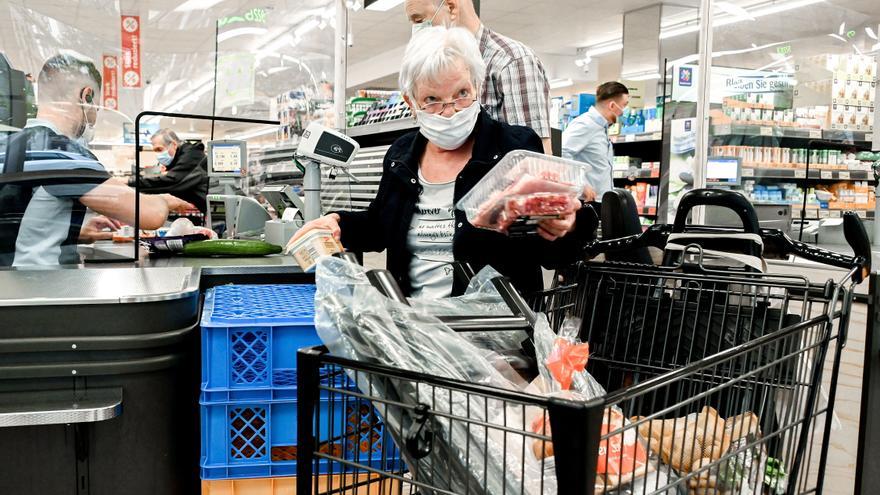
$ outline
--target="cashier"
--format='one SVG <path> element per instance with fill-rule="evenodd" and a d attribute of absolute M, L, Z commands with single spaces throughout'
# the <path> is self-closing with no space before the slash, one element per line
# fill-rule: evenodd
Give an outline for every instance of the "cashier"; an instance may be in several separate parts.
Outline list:
<path fill-rule="evenodd" d="M 348 250 L 359 252 L 387 252 L 387 266 L 406 295 L 413 297 L 444 297 L 464 290 L 454 284 L 450 262 L 467 262 L 477 270 L 489 264 L 509 278 L 519 291 L 530 293 L 542 289 L 542 266 L 551 269 L 566 265 L 578 259 L 596 227 L 596 216 L 586 208 L 563 218 L 540 221 L 538 235 L 516 238 L 474 227 L 454 205 L 486 175 L 508 152 L 519 149 L 543 153 L 542 141 L 531 128 L 502 123 L 491 118 L 477 103 L 486 69 L 475 39 L 467 30 L 460 28 L 430 27 L 413 37 L 406 49 L 400 72 L 401 93 L 416 117 L 419 129 L 398 139 L 386 153 L 378 193 L 366 212 L 335 212 L 308 223 L 291 240 L 291 244 L 313 228 L 331 230 Z"/>
<path fill-rule="evenodd" d="M 206 197 L 209 185 L 209 178 L 207 174 L 207 158 L 204 145 L 200 143 L 194 144 L 183 142 L 173 130 L 164 127 L 151 136 L 153 151 L 157 153 L 157 161 L 165 168 L 165 172 L 160 175 L 139 178 L 139 183 L 141 191 L 147 194 L 159 194 L 168 193 L 187 201 L 195 206 L 201 213 L 206 213 Z"/>
<path fill-rule="evenodd" d="M 93 62 L 70 51 L 52 57 L 46 61 L 38 77 L 39 96 L 37 117 L 29 120 L 23 130 L 7 137 L 0 178 L 0 266 L 43 266 L 78 263 L 77 244 L 106 237 L 105 228 L 112 228 L 122 222 L 133 225 L 135 218 L 135 192 L 121 180 L 112 178 L 88 147 L 97 118 L 101 84 L 101 76 Z M 170 211 L 189 207 L 188 203 L 168 194 L 160 196 L 140 196 L 139 222 L 143 228 L 157 228 L 163 225 Z M 37 159 L 34 152 L 51 150 L 58 153 L 43 154 Z M 98 214 L 86 220 L 88 210 Z"/>

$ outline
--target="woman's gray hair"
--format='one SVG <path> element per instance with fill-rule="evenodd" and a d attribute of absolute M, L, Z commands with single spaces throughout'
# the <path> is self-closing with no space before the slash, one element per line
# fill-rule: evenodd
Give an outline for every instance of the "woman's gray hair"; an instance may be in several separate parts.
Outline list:
<path fill-rule="evenodd" d="M 162 139 L 164 146 L 168 146 L 173 143 L 179 145 L 181 141 L 177 134 L 172 130 L 168 128 L 162 128 L 152 135 L 151 139 L 158 137 Z"/>
<path fill-rule="evenodd" d="M 478 96 L 485 77 L 486 66 L 479 51 L 478 42 L 471 32 L 463 28 L 449 28 L 439 26 L 422 29 L 413 36 L 406 48 L 399 76 L 399 82 L 402 94 L 415 100 L 415 86 L 420 81 L 436 81 L 442 72 L 449 69 L 457 62 L 461 62 L 469 69 L 471 81 Z"/>

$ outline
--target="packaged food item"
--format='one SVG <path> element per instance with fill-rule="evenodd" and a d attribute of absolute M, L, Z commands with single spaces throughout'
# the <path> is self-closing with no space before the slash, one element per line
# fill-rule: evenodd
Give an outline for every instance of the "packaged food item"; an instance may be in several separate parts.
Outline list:
<path fill-rule="evenodd" d="M 131 226 L 125 225 L 127 226 L 123 226 L 113 234 L 112 239 L 113 243 L 120 243 L 133 242 L 134 238 L 134 228 Z"/>
<path fill-rule="evenodd" d="M 641 436 L 648 439 L 650 450 L 659 453 L 664 462 L 680 472 L 690 472 L 694 470 L 694 465 L 704 457 L 715 461 L 730 449 L 730 437 L 725 432 L 725 421 L 717 415 L 716 411 L 710 407 L 704 407 L 700 413 L 676 419 L 646 421 L 642 418 L 633 418 L 633 422 L 641 422 L 638 429 Z"/>
<path fill-rule="evenodd" d="M 472 189 L 455 206 L 466 213 L 469 221 L 475 226 L 511 235 L 518 234 L 534 233 L 540 220 L 548 218 L 560 218 L 575 211 L 579 205 L 577 200 L 587 184 L 584 166 L 577 162 L 526 151 L 517 150 L 508 154 Z"/>
<path fill-rule="evenodd" d="M 287 252 L 293 256 L 301 268 L 306 272 L 310 272 L 314 271 L 318 261 L 321 257 L 335 254 L 344 250 L 343 246 L 336 239 L 331 232 L 327 230 L 315 229 L 307 233 L 289 248 Z"/>

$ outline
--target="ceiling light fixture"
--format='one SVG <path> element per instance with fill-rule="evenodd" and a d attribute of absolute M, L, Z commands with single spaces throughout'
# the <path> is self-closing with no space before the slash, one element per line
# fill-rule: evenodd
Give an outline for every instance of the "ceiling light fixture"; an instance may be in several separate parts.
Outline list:
<path fill-rule="evenodd" d="M 174 11 L 181 12 L 187 11 L 202 10 L 210 8 L 222 2 L 224 0 L 187 0 L 174 9 Z"/>
<path fill-rule="evenodd" d="M 732 16 L 740 18 L 743 20 L 749 20 L 754 21 L 755 19 L 747 10 L 739 6 L 729 2 L 725 1 L 719 1 L 715 2 L 715 6 L 719 8 L 722 11 Z"/>
<path fill-rule="evenodd" d="M 310 19 L 301 24 L 294 32 L 295 39 L 301 39 L 307 34 L 311 31 L 319 26 L 320 22 L 317 18 L 311 18 Z"/>
<path fill-rule="evenodd" d="M 743 10 L 748 14 L 748 18 L 731 15 L 712 18 L 712 29 L 733 24 L 747 20 L 754 20 L 758 18 L 796 9 L 819 3 L 824 3 L 826 0 L 795 0 L 791 1 L 770 1 L 755 7 Z M 659 36 L 661 40 L 668 39 L 699 31 L 699 16 L 662 29 Z M 622 38 L 618 38 L 589 47 L 586 52 L 591 55 L 610 53 L 623 48 Z"/>
<path fill-rule="evenodd" d="M 218 42 L 223 42 L 228 40 L 239 36 L 252 35 L 260 35 L 264 34 L 268 31 L 266 28 L 254 27 L 243 27 L 239 28 L 236 28 L 219 34 L 217 37 Z"/>
<path fill-rule="evenodd" d="M 829 33 L 828 36 L 839 40 L 845 43 L 849 42 L 848 41 L 840 35 L 832 33 Z"/>
<path fill-rule="evenodd" d="M 630 75 L 621 75 L 621 80 L 637 81 L 658 80 L 662 78 L 661 74 L 655 71 L 650 71 L 648 72 L 638 73 Z"/>
<path fill-rule="evenodd" d="M 364 8 L 367 10 L 378 11 L 387 11 L 403 3 L 405 0 L 365 0 Z"/>
<path fill-rule="evenodd" d="M 563 88 L 571 86 L 575 83 L 570 77 L 565 79 L 554 79 L 549 81 L 549 86 L 551 90 Z"/>
<path fill-rule="evenodd" d="M 865 31 L 868 37 L 869 37 L 874 40 L 878 40 L 878 37 L 873 30 L 869 27 L 865 27 Z"/>

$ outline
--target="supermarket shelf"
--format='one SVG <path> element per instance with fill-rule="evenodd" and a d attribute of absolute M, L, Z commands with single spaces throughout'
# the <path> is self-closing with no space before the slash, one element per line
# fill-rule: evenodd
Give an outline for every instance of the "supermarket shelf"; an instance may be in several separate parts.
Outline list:
<path fill-rule="evenodd" d="M 755 136 L 803 139 L 822 139 L 832 141 L 842 141 L 869 142 L 873 140 L 873 133 L 862 131 L 828 130 L 787 127 L 738 124 L 723 124 L 712 126 L 712 136 Z"/>
<path fill-rule="evenodd" d="M 635 180 L 642 181 L 659 180 L 660 176 L 660 172 L 657 168 L 653 170 L 649 169 L 638 169 L 634 170 L 617 170 L 613 171 L 613 179 Z"/>
<path fill-rule="evenodd" d="M 636 142 L 658 142 L 662 141 L 662 133 L 658 131 L 658 132 L 634 134 L 625 134 L 609 136 L 610 141 L 614 144 L 624 144 Z"/>
<path fill-rule="evenodd" d="M 874 219 L 874 210 L 844 209 L 828 209 L 812 208 L 808 207 L 805 211 L 805 219 L 812 220 L 826 218 L 840 218 L 845 211 L 853 211 L 862 219 Z M 792 211 L 792 218 L 799 221 L 802 203 L 790 204 Z M 766 204 L 768 205 L 779 206 L 781 202 L 774 202 L 754 201 L 753 205 L 761 205 Z"/>
<path fill-rule="evenodd" d="M 761 179 L 795 180 L 808 178 L 806 169 L 764 168 L 749 168 L 743 167 L 742 172 L 742 179 L 752 178 Z M 809 172 L 809 180 L 849 181 L 874 181 L 873 172 L 853 170 L 848 171 L 842 170 L 819 170 L 811 169 Z"/>
<path fill-rule="evenodd" d="M 417 127 L 414 119 L 410 118 L 403 118 L 379 123 L 357 126 L 346 129 L 345 132 L 349 137 L 354 137 L 391 132 L 409 130 L 415 130 Z"/>

